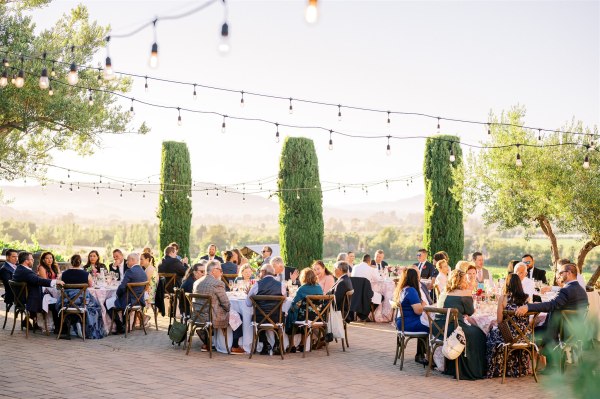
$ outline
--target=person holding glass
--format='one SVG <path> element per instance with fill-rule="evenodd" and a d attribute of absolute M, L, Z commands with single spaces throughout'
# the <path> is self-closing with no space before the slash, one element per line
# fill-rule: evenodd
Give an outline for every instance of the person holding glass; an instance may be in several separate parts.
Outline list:
<path fill-rule="evenodd" d="M 107 273 L 108 269 L 106 265 L 100 262 L 100 256 L 97 250 L 91 250 L 88 255 L 87 259 L 87 263 L 85 264 L 83 268 L 90 273 L 94 275 L 99 274 L 103 270 Z"/>
<path fill-rule="evenodd" d="M 301 284 L 293 300 L 286 319 L 286 334 L 291 335 L 294 323 L 299 320 L 306 320 L 306 296 L 311 295 L 323 295 L 323 291 L 315 273 L 311 268 L 304 268 L 300 274 L 300 280 Z M 290 352 L 295 354 L 296 350 L 303 351 L 303 345 L 301 345 L 296 349 L 291 341 L 290 346 Z M 309 320 L 313 320 L 316 315 L 309 314 Z"/>

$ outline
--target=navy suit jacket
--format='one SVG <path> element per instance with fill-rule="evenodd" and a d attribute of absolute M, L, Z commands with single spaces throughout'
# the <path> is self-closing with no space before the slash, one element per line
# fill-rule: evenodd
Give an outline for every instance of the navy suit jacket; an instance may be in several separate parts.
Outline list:
<path fill-rule="evenodd" d="M 539 269 L 534 267 L 533 270 L 532 276 L 533 280 L 539 280 L 543 282 L 544 284 L 548 284 L 545 270 Z M 527 275 L 529 278 L 529 270 L 526 272 L 528 273 Z"/>
<path fill-rule="evenodd" d="M 421 271 L 421 278 L 426 279 L 430 278 L 435 277 L 438 275 L 438 271 L 432 263 L 428 261 L 426 261 Z M 413 265 L 418 267 L 418 263 L 414 263 Z"/>
<path fill-rule="evenodd" d="M 225 262 L 227 263 L 223 263 L 222 266 L 223 274 L 237 274 L 238 272 L 238 265 L 232 262 Z"/>
<path fill-rule="evenodd" d="M 2 281 L 4 286 L 5 294 L 3 295 L 5 304 L 12 304 L 14 301 L 14 295 L 9 285 L 9 281 L 12 280 L 14 271 L 8 264 L 4 263 L 0 268 L 0 278 Z"/>
<path fill-rule="evenodd" d="M 217 256 L 216 257 L 215 255 L 214 260 L 218 260 L 219 262 L 224 263 L 224 261 L 221 257 Z M 203 260 L 207 260 L 208 262 L 209 258 L 209 256 L 208 254 L 203 256 L 199 259 Z"/>
<path fill-rule="evenodd" d="M 28 286 L 28 295 L 26 305 L 27 310 L 31 312 L 38 312 L 42 311 L 42 291 L 41 287 L 50 287 L 52 280 L 39 277 L 34 271 L 29 268 L 18 264 L 12 279 L 17 282 L 26 282 Z M 22 302 L 25 302 L 25 298 L 21 298 Z"/>
<path fill-rule="evenodd" d="M 336 302 L 335 306 L 336 310 L 341 310 L 344 303 L 345 297 L 347 292 L 353 290 L 352 280 L 347 274 L 343 274 L 340 278 L 334 288 L 334 293 Z M 348 307 L 351 305 L 348 303 Z M 350 310 L 346 309 L 344 310 Z"/>
<path fill-rule="evenodd" d="M 117 298 L 115 302 L 115 307 L 119 309 L 124 309 L 127 305 L 135 303 L 135 298 L 131 293 L 129 296 L 129 303 L 126 303 L 127 284 L 132 283 L 147 282 L 147 276 L 145 272 L 140 265 L 135 265 L 126 271 L 122 280 L 116 292 Z M 138 295 L 144 292 L 145 287 L 137 287 L 133 289 Z M 142 295 L 141 303 L 145 307 L 145 302 Z"/>

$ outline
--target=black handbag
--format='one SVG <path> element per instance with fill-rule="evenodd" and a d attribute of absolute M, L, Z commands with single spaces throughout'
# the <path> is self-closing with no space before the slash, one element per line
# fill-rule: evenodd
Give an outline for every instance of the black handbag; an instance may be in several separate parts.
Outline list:
<path fill-rule="evenodd" d="M 179 321 L 175 320 L 171 326 L 170 326 L 168 331 L 168 335 L 171 340 L 173 345 L 176 343 L 181 344 L 187 337 L 187 325 Z"/>

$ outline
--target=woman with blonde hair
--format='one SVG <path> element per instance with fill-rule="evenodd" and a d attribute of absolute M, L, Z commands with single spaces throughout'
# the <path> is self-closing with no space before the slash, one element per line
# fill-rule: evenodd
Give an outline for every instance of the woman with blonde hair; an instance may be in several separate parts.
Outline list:
<path fill-rule="evenodd" d="M 253 277 L 253 270 L 250 264 L 248 263 L 241 265 L 239 269 L 238 276 L 234 281 L 234 284 L 237 284 L 238 282 L 242 282 L 248 286 L 250 285 L 251 280 Z"/>
<path fill-rule="evenodd" d="M 446 291 L 446 288 L 448 277 L 450 270 L 448 263 L 445 259 L 440 259 L 442 260 L 437 261 L 435 266 L 438 271 L 438 274 L 436 278 L 434 287 L 436 287 L 436 294 L 438 297 L 441 293 Z"/>

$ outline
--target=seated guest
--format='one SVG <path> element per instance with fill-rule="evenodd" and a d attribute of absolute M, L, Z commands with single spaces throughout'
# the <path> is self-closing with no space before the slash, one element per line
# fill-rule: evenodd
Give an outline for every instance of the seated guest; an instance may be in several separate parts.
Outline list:
<path fill-rule="evenodd" d="M 192 293 L 195 281 L 205 276 L 206 264 L 209 261 L 201 260 L 201 262 L 193 265 L 192 267 L 188 269 L 181 285 L 181 289 L 182 289 L 184 293 Z M 179 299 L 179 308 L 181 314 L 189 314 L 187 303 L 189 302 L 183 297 Z"/>
<path fill-rule="evenodd" d="M 185 275 L 186 269 L 182 262 L 176 257 L 176 249 L 168 245 L 164 250 L 164 257 L 158 267 L 158 273 L 167 273 L 176 274 L 176 288 L 181 286 L 182 279 Z M 170 293 L 173 287 L 168 287 Z"/>
<path fill-rule="evenodd" d="M 283 259 L 279 255 L 271 258 L 270 264 L 274 266 L 275 272 L 275 277 L 277 280 L 285 285 L 286 280 L 291 280 L 294 284 L 298 278 L 299 274 L 298 270 L 296 269 L 285 267 Z M 289 269 L 293 269 L 290 273 Z"/>
<path fill-rule="evenodd" d="M 242 283 L 247 287 L 249 287 L 251 283 L 251 281 L 253 277 L 253 270 L 250 264 L 246 263 L 240 267 L 240 269 L 238 273 L 238 277 L 236 278 L 234 282 L 235 284 Z"/>
<path fill-rule="evenodd" d="M 117 274 L 117 278 L 120 282 L 128 268 L 125 262 L 124 255 L 120 249 L 114 249 L 112 255 L 113 253 L 113 258 L 114 262 L 109 265 L 109 271 Z"/>
<path fill-rule="evenodd" d="M 507 267 L 507 274 L 511 274 L 514 273 L 514 267 L 520 262 L 517 260 L 510 260 Z"/>
<path fill-rule="evenodd" d="M 353 290 L 352 282 L 348 274 L 349 265 L 343 261 L 336 262 L 334 272 L 337 279 L 338 279 L 333 288 L 328 291 L 327 290 L 327 294 L 335 294 L 335 310 L 343 310 L 342 308 L 347 292 Z"/>
<path fill-rule="evenodd" d="M 234 258 L 237 256 L 234 252 L 230 251 L 226 251 L 225 254 L 225 261 L 226 262 L 221 265 L 222 266 L 223 274 L 237 274 L 238 272 L 238 266 L 237 264 L 233 262 Z"/>
<path fill-rule="evenodd" d="M 352 277 L 360 277 L 368 279 L 371 283 L 372 286 L 378 282 L 382 279 L 376 268 L 375 268 L 370 265 L 371 261 L 370 255 L 366 254 L 363 257 L 363 261 L 359 264 L 354 267 L 351 274 Z"/>
<path fill-rule="evenodd" d="M 261 254 L 263 259 L 262 264 L 269 264 L 272 256 L 273 251 L 271 247 L 269 246 L 264 246 L 262 250 L 262 254 Z"/>
<path fill-rule="evenodd" d="M 180 247 L 179 246 L 176 242 L 173 242 L 168 245 L 174 248 L 175 250 L 176 258 L 182 262 L 186 268 L 186 270 L 189 266 L 188 265 L 188 260 L 187 256 L 183 257 L 183 258 L 179 255 L 179 251 Z"/>
<path fill-rule="evenodd" d="M 450 269 L 448 263 L 444 258 L 436 262 L 436 268 L 438 272 L 434 286 L 435 286 L 440 294 L 446 291 L 447 280 Z"/>
<path fill-rule="evenodd" d="M 57 279 L 53 280 L 41 278 L 31 269 L 34 261 L 31 253 L 23 251 L 18 254 L 18 263 L 11 279 L 16 282 L 23 282 L 27 283 L 28 295 L 26 299 L 24 296 L 19 299 L 26 305 L 26 309 L 30 312 L 30 316 L 34 321 L 34 331 L 40 329 L 36 322 L 37 314 L 42 311 L 42 287 L 56 287 L 57 284 L 62 285 L 62 281 Z M 53 315 L 56 326 L 57 318 L 57 312 L 53 310 Z"/>
<path fill-rule="evenodd" d="M 129 302 L 127 302 L 127 297 L 126 295 L 128 291 L 127 286 L 128 283 L 133 283 L 148 282 L 147 277 L 145 272 L 139 264 L 140 260 L 140 255 L 137 253 L 130 253 L 127 258 L 127 264 L 128 268 L 123 277 L 116 293 L 116 299 L 113 306 L 118 310 L 124 310 L 127 306 L 136 302 L 135 296 L 131 294 L 128 296 Z M 122 334 L 125 332 L 122 318 L 117 311 L 115 314 L 115 321 L 117 329 L 115 334 Z M 133 291 L 138 295 L 142 294 L 145 291 L 146 287 L 137 287 Z M 141 305 L 145 307 L 145 301 L 142 295 Z M 110 317 L 114 316 L 111 310 L 109 313 Z"/>
<path fill-rule="evenodd" d="M 313 295 L 323 295 L 322 289 L 318 282 L 316 275 L 313 270 L 309 268 L 304 268 L 300 274 L 300 279 L 301 285 L 296 293 L 286 318 L 286 334 L 291 335 L 293 326 L 296 321 L 301 321 L 306 320 L 306 296 Z M 317 316 L 310 312 L 309 316 L 309 320 L 313 320 Z M 295 352 L 297 348 L 293 348 L 293 343 L 290 343 L 291 352 Z M 303 343 L 298 349 L 303 350 Z"/>
<path fill-rule="evenodd" d="M 524 254 L 521 261 L 527 265 L 528 271 L 528 277 L 533 280 L 537 280 L 541 281 L 545 284 L 548 284 L 546 276 L 546 271 L 535 267 L 535 261 L 532 255 L 528 254 Z"/>
<path fill-rule="evenodd" d="M 374 266 L 378 272 L 382 272 L 387 271 L 387 269 L 388 263 L 383 260 L 384 258 L 384 251 L 380 249 L 378 250 L 377 250 L 375 254 L 375 258 L 371 262 L 371 266 Z"/>
<path fill-rule="evenodd" d="M 347 253 L 347 257 L 346 262 L 348 263 L 349 267 L 349 273 L 351 273 L 354 266 L 355 256 L 354 252 L 352 251 L 348 251 Z"/>
<path fill-rule="evenodd" d="M 471 325 L 467 325 L 464 321 L 465 316 L 469 316 L 473 314 L 475 310 L 472 296 L 472 292 L 467 281 L 466 273 L 459 269 L 451 271 L 447 286 L 447 295 L 441 307 L 448 308 L 455 308 L 458 312 L 458 321 L 465 334 L 467 344 L 459 359 L 460 375 L 461 380 L 471 380 L 484 378 L 486 374 L 486 337 L 484 333 L 476 324 L 472 319 L 468 318 Z M 445 365 L 445 374 L 451 375 L 455 375 L 455 362 L 446 360 Z M 448 326 L 448 336 L 452 333 L 456 327 L 452 321 Z M 445 325 L 445 315 L 436 323 L 440 326 Z"/>
<path fill-rule="evenodd" d="M 527 265 L 522 262 L 520 262 L 515 265 L 514 269 L 514 273 L 520 278 L 522 288 L 524 293 L 528 295 L 528 301 L 530 302 L 534 301 L 541 302 L 541 298 L 536 294 L 534 281 L 527 277 Z M 509 279 L 506 280 L 509 281 Z"/>
<path fill-rule="evenodd" d="M 429 326 L 422 324 L 420 316 L 423 312 L 423 307 L 428 305 L 421 295 L 421 284 L 419 278 L 418 271 L 412 268 L 408 268 L 401 276 L 394 293 L 393 300 L 397 305 L 401 307 L 404 317 L 404 331 L 417 332 L 429 332 Z M 419 341 L 415 358 L 415 362 L 425 364 L 425 347 L 421 341 Z M 402 328 L 402 319 L 398 313 L 399 317 L 395 320 L 398 331 Z"/>
<path fill-rule="evenodd" d="M 515 274 L 511 274 L 507 279 L 505 290 L 505 294 L 500 297 L 498 301 L 497 314 L 497 322 L 492 322 L 493 326 L 503 321 L 503 310 L 515 311 L 520 306 L 528 302 L 529 297 L 523 290 L 519 276 Z M 504 363 L 504 340 L 498 328 L 493 328 L 490 332 L 487 338 L 487 378 L 501 377 Z M 506 376 L 513 377 L 519 377 L 528 375 L 529 365 L 529 355 L 524 351 L 514 351 L 510 355 L 506 363 Z M 526 331 L 529 323 L 529 317 L 515 317 L 514 320 L 522 332 Z M 511 323 L 509 325 L 513 338 L 517 339 L 520 338 Z"/>
<path fill-rule="evenodd" d="M 37 269 L 38 274 L 41 278 L 46 279 L 50 279 L 52 280 L 57 279 L 60 272 L 58 265 L 55 260 L 54 255 L 50 252 L 44 252 L 40 258 L 40 263 Z"/>
<path fill-rule="evenodd" d="M 106 273 L 108 270 L 104 264 L 100 262 L 100 256 L 97 250 L 93 250 L 88 253 L 87 262 L 83 268 L 89 272 L 93 274 L 99 274 L 103 269 Z"/>
<path fill-rule="evenodd" d="M 582 287 L 582 288 L 586 289 L 586 286 L 585 281 L 582 274 L 577 270 L 577 281 Z M 573 263 L 568 259 L 564 258 L 558 260 L 557 264 L 560 268 L 560 266 Z"/>
<path fill-rule="evenodd" d="M 449 255 L 444 251 L 439 251 L 434 254 L 433 257 L 434 264 L 438 264 L 436 263 L 441 260 L 447 260 L 445 261 L 449 262 Z"/>
<path fill-rule="evenodd" d="M 239 266 L 245 264 L 249 262 L 247 258 L 243 256 L 240 250 L 236 248 L 235 248 L 230 251 L 234 254 L 233 255 L 232 262 Z"/>
<path fill-rule="evenodd" d="M 547 312 L 549 313 L 544 323 L 540 329 L 542 340 L 542 352 L 547 356 L 553 354 L 553 349 L 558 339 L 560 316 L 559 312 L 563 310 L 578 310 L 583 315 L 589 304 L 586 291 L 577 283 L 577 266 L 573 264 L 559 265 L 558 272 L 558 282 L 562 287 L 555 298 L 550 301 L 546 302 L 526 304 L 517 308 L 516 314 L 521 316 L 530 311 L 535 312 Z M 556 359 L 550 358 L 547 366 L 552 369 L 557 366 Z"/>
<path fill-rule="evenodd" d="M 225 288 L 225 284 L 221 279 L 223 272 L 221 264 L 218 260 L 212 260 L 207 262 L 206 267 L 206 273 L 205 277 L 196 280 L 193 287 L 193 293 L 211 296 L 212 314 L 212 324 L 214 329 L 228 328 L 229 322 L 230 302 L 226 294 Z M 239 339 L 242 335 L 242 325 L 237 330 L 233 331 L 233 336 L 232 353 L 244 353 L 243 349 L 239 347 L 238 343 Z M 193 305 L 195 310 L 199 311 L 204 304 L 204 301 L 194 299 Z M 208 313 L 202 313 L 196 321 L 201 322 L 208 322 L 210 317 Z M 208 337 L 204 330 L 197 330 L 199 336 L 202 341 L 208 343 Z M 209 349 L 205 343 L 202 347 L 203 351 Z"/>
<path fill-rule="evenodd" d="M 221 263 L 224 263 L 223 259 L 219 256 L 216 255 L 217 249 L 216 245 L 214 244 L 209 244 L 208 248 L 207 249 L 207 254 L 201 257 L 201 260 L 217 260 Z"/>
<path fill-rule="evenodd" d="M 2 296 L 4 300 L 7 310 L 14 302 L 14 295 L 9 285 L 9 281 L 12 280 L 13 274 L 16 269 L 18 261 L 18 252 L 13 249 L 8 249 L 5 255 L 7 260 L 0 267 L 0 278 L 3 284 L 5 293 Z"/>
<path fill-rule="evenodd" d="M 318 260 L 313 263 L 312 268 L 316 275 L 320 286 L 321 286 L 323 292 L 328 292 L 333 286 L 335 282 L 334 278 L 331 272 L 327 269 L 325 265 L 321 260 Z"/>
<path fill-rule="evenodd" d="M 462 270 L 466 274 L 469 267 L 470 265 L 474 266 L 471 262 L 463 260 L 459 260 L 461 261 L 458 261 L 455 267 L 455 270 L 460 269 L 458 270 Z"/>
<path fill-rule="evenodd" d="M 477 271 L 476 267 L 472 264 L 468 264 L 466 274 L 467 274 L 466 279 L 468 283 L 468 287 L 471 291 L 472 292 L 476 292 L 478 287 L 477 275 Z"/>
<path fill-rule="evenodd" d="M 266 264 L 260 267 L 264 277 L 259 280 L 258 283 L 254 284 L 248 293 L 248 297 L 245 304 L 252 307 L 252 303 L 250 297 L 257 295 L 285 296 L 285 286 L 274 278 L 275 274 L 275 270 L 272 265 Z M 260 331 L 259 339 L 263 346 L 260 355 L 269 355 L 271 348 L 267 338 L 266 331 Z M 263 302 L 262 301 L 256 303 L 267 315 L 274 307 L 274 302 Z M 280 355 L 279 338 L 275 333 L 275 343 L 273 347 L 273 354 Z M 273 314 L 269 317 L 276 323 L 280 323 L 282 321 L 278 319 L 279 314 Z M 257 317 L 256 322 L 259 323 L 263 322 L 263 317 L 261 313 L 257 311 Z"/>
<path fill-rule="evenodd" d="M 158 272 L 155 266 L 155 260 L 152 254 L 148 252 L 143 252 L 140 257 L 140 266 L 144 269 L 149 283 L 146 290 L 147 294 L 145 300 L 149 303 L 155 303 L 155 298 L 158 282 Z"/>
<path fill-rule="evenodd" d="M 86 295 L 86 338 L 99 339 L 104 337 L 104 327 L 100 305 L 94 297 L 87 290 Z M 71 268 L 64 271 L 61 276 L 62 281 L 66 284 L 86 284 L 91 288 L 93 284 L 91 275 L 86 271 L 81 268 L 82 259 L 80 255 L 74 254 L 70 260 Z M 65 320 L 65 325 L 62 330 L 63 334 L 63 339 L 70 339 L 70 335 L 71 327 L 74 326 L 78 336 L 82 337 L 82 330 L 79 317 L 70 314 Z M 78 293 L 80 289 L 68 289 L 65 293 L 69 298 L 73 299 Z M 75 303 L 76 306 L 82 306 L 83 302 L 81 296 Z M 69 306 L 70 302 L 66 298 L 61 306 Z M 56 331 L 60 328 L 57 324 Z"/>

